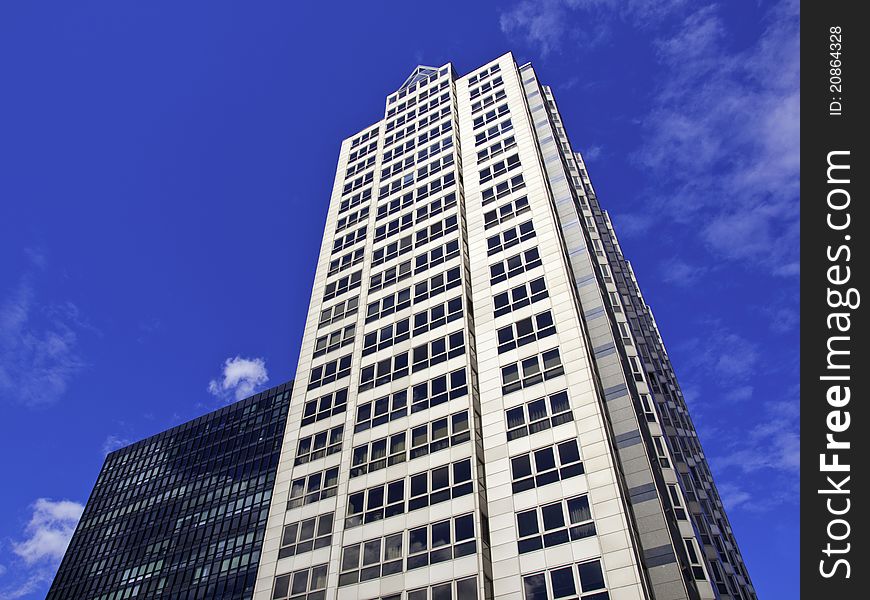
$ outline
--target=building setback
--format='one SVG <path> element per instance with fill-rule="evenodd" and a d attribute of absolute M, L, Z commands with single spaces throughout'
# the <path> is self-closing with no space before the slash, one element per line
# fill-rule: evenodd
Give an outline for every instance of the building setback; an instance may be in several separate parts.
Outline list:
<path fill-rule="evenodd" d="M 540 83 L 531 64 L 520 66 L 507 54 L 461 78 L 450 66 L 417 68 L 398 91 L 387 96 L 384 119 L 343 142 L 317 268 L 256 583 L 255 600 L 379 599 L 400 600 L 584 598 L 588 600 L 756 598 L 653 317 L 624 258 L 608 215 L 601 209 L 582 157 L 571 148 L 551 90 Z"/>
<path fill-rule="evenodd" d="M 185 600 L 200 599 L 251 599 L 286 421 L 293 382 L 288 382 L 108 454 L 46 600 L 115 600 L 134 598 Z"/>

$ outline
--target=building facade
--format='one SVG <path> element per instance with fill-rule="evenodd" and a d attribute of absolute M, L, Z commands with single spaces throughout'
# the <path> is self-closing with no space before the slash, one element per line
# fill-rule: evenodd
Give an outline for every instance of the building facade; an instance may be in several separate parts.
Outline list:
<path fill-rule="evenodd" d="M 756 598 L 655 323 L 607 216 L 599 205 L 582 157 L 571 148 L 551 90 L 540 83 L 531 64 L 520 66 L 507 54 L 463 77 L 450 66 L 417 68 L 398 91 L 387 96 L 383 119 L 343 142 L 312 293 L 256 584 L 255 600 L 400 600 L 584 598 L 588 600 Z"/>
<path fill-rule="evenodd" d="M 210 599 L 251 599 L 253 592 L 293 383 L 288 382 L 108 454 L 105 462 L 48 594 L 47 600 L 115 600 L 138 598 L 177 600 Z"/>

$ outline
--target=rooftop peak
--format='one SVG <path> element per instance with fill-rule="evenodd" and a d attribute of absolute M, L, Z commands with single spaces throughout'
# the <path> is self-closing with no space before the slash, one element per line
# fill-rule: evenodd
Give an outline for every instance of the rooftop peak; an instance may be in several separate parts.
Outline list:
<path fill-rule="evenodd" d="M 438 72 L 438 68 L 424 65 L 418 65 L 411 74 L 405 81 L 399 89 L 398 92 L 416 83 L 425 79 Z"/>

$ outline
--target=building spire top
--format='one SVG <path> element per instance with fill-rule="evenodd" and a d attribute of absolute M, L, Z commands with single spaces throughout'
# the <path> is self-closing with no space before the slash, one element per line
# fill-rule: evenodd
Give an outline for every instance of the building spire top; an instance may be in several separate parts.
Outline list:
<path fill-rule="evenodd" d="M 437 72 L 439 68 L 423 65 L 418 65 L 411 74 L 405 81 L 399 89 L 398 92 L 412 85 L 429 77 Z"/>

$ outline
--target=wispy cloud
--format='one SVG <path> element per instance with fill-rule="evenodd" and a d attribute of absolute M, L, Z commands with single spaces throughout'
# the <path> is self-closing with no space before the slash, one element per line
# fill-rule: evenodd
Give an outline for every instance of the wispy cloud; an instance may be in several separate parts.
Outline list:
<path fill-rule="evenodd" d="M 655 195 L 648 214 L 652 218 L 669 219 L 697 230 L 700 240 L 718 257 L 751 264 L 778 276 L 798 275 L 799 205 L 799 13 L 796 4 L 784 0 L 766 15 L 766 30 L 751 47 L 736 52 L 716 5 L 701 7 L 686 17 L 675 32 L 657 39 L 656 48 L 663 71 L 653 107 L 643 122 L 645 140 L 637 155 L 638 163 L 658 176 L 670 193 Z"/>
<path fill-rule="evenodd" d="M 209 392 L 218 397 L 225 400 L 233 397 L 237 400 L 243 399 L 253 394 L 258 387 L 266 383 L 269 379 L 264 358 L 244 358 L 237 356 L 225 360 L 221 378 L 210 380 L 208 387 Z"/>
<path fill-rule="evenodd" d="M 682 287 L 688 287 L 695 284 L 709 271 L 708 267 L 690 264 L 680 258 L 675 257 L 665 262 L 660 267 L 661 275 L 663 281 Z"/>
<path fill-rule="evenodd" d="M 52 404 L 64 395 L 72 378 L 86 366 L 80 354 L 78 344 L 78 334 L 85 326 L 75 305 L 71 303 L 55 305 L 38 303 L 33 285 L 25 277 L 0 305 L 0 398 L 32 407 Z"/>
<path fill-rule="evenodd" d="M 55 568 L 39 568 L 14 573 L 17 575 L 22 575 L 24 577 L 12 582 L 5 582 L 5 586 L 0 591 L 0 600 L 16 600 L 30 596 L 35 593 L 42 592 L 44 593 L 46 588 L 53 578 Z"/>
<path fill-rule="evenodd" d="M 45 498 L 38 498 L 32 506 L 32 516 L 25 529 L 26 539 L 19 542 L 13 542 L 12 548 L 14 553 L 22 559 L 28 565 L 32 565 L 42 562 L 56 562 L 62 558 L 84 508 L 82 504 L 68 500 L 55 501 Z"/>
<path fill-rule="evenodd" d="M 653 26 L 680 6 L 685 4 L 685 0 L 544 0 L 540 1 L 522 0 L 500 14 L 499 22 L 502 32 L 510 37 L 517 38 L 535 49 L 540 56 L 545 57 L 552 53 L 562 52 L 567 47 L 574 49 L 595 47 L 609 39 L 612 21 L 616 19 L 626 21 L 643 28 Z M 595 19 L 587 19 L 581 27 L 573 26 L 571 20 L 572 13 L 581 13 Z"/>
<path fill-rule="evenodd" d="M 714 320 L 709 320 L 701 323 L 706 336 L 692 338 L 678 345 L 677 350 L 682 358 L 680 362 L 685 372 L 681 373 L 689 381 L 694 381 L 699 374 L 705 378 L 712 376 L 718 384 L 731 390 L 736 385 L 745 385 L 756 372 L 759 364 L 760 354 L 756 343 L 751 341 L 742 335 Z"/>
<path fill-rule="evenodd" d="M 106 455 L 113 451 L 131 444 L 131 440 L 115 435 L 109 435 L 104 441 L 101 449 L 103 454 Z"/>
<path fill-rule="evenodd" d="M 782 0 L 764 13 L 764 30 L 754 43 L 738 47 L 715 4 L 692 5 L 681 0 L 550 0 L 540 3 L 523 0 L 501 13 L 499 24 L 504 34 L 534 49 L 540 57 L 590 46 L 603 35 L 587 31 L 606 31 L 616 19 L 650 35 L 659 71 L 651 105 L 640 121 L 643 139 L 633 158 L 649 177 L 644 208 L 629 216 L 620 214 L 615 218 L 623 234 L 645 233 L 650 226 L 664 220 L 681 225 L 717 258 L 752 265 L 782 278 L 799 275 L 799 79 L 799 4 L 794 0 Z"/>

